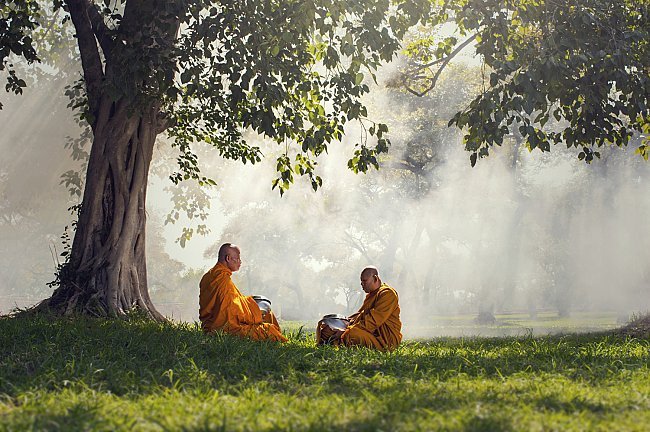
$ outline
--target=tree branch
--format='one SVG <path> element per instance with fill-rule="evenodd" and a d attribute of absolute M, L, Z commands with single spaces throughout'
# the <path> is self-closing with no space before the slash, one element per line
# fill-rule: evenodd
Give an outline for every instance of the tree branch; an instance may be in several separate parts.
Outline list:
<path fill-rule="evenodd" d="M 474 34 L 454 49 L 448 56 L 423 65 L 419 65 L 411 74 L 405 74 L 403 81 L 404 86 L 407 91 L 419 97 L 423 96 L 434 88 L 442 72 L 451 60 L 476 38 L 477 34 Z M 421 70 L 441 63 L 433 78 L 429 78 L 429 84 L 426 89 L 420 92 L 411 88 L 407 82 L 415 78 L 413 75 Z"/>
<path fill-rule="evenodd" d="M 156 134 L 159 134 L 163 132 L 173 125 L 175 125 L 175 119 L 171 118 L 167 112 L 160 112 L 157 118 L 158 118 L 157 124 L 156 127 Z"/>
<path fill-rule="evenodd" d="M 56 23 L 60 12 L 61 10 L 62 9 L 58 8 L 55 13 L 53 17 L 51 18 L 47 27 L 45 31 L 41 37 L 35 43 L 37 47 L 37 52 L 41 51 L 43 42 L 46 40 L 49 33 L 52 29 Z"/>
<path fill-rule="evenodd" d="M 344 230 L 344 235 L 349 239 L 352 247 L 360 252 L 368 261 L 368 262 L 372 262 L 371 258 L 368 254 L 366 249 L 363 245 L 361 241 L 355 238 L 346 230 L 345 232 Z"/>
<path fill-rule="evenodd" d="M 104 21 L 103 16 L 100 14 L 96 4 L 86 1 L 88 15 L 95 35 L 100 45 L 105 58 L 109 59 L 114 45 L 114 42 L 110 35 L 110 30 Z"/>
<path fill-rule="evenodd" d="M 98 107 L 101 93 L 100 90 L 101 84 L 104 77 L 104 73 L 95 35 L 88 15 L 89 5 L 88 0 L 66 0 L 71 19 L 75 27 L 82 63 L 90 111 L 94 114 Z"/>
<path fill-rule="evenodd" d="M 398 169 L 408 170 L 409 171 L 415 174 L 417 172 L 415 171 L 420 171 L 420 170 L 404 161 L 396 161 L 391 164 L 391 167 Z"/>

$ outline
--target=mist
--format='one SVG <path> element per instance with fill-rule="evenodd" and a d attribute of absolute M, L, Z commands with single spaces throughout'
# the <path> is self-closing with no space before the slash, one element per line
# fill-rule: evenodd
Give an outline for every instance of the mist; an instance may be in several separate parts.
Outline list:
<path fill-rule="evenodd" d="M 307 179 L 299 179 L 283 197 L 270 186 L 275 174 L 275 158 L 286 150 L 253 136 L 266 158 L 254 167 L 214 156 L 207 145 L 197 149 L 204 174 L 216 180 L 219 186 L 205 190 L 211 202 L 206 222 L 180 216 L 176 224 L 164 224 L 172 207 L 173 184 L 167 178 L 176 156 L 161 139 L 156 151 L 148 198 L 148 265 L 150 289 L 155 305 L 174 320 L 198 320 L 198 283 L 202 274 L 215 264 L 218 246 L 227 241 L 241 246 L 243 266 L 233 278 L 243 293 L 269 296 L 279 318 L 313 325 L 324 313 L 353 313 L 362 302 L 359 273 L 367 265 L 377 265 L 382 280 L 398 290 L 405 336 L 413 338 L 453 333 L 434 317 L 474 316 L 487 317 L 506 312 L 521 312 L 533 317 L 545 311 L 565 317 L 580 311 L 612 312 L 623 318 L 650 309 L 650 205 L 648 164 L 628 149 L 604 149 L 602 158 L 588 165 L 576 158 L 575 152 L 556 146 L 549 153 L 529 152 L 515 138 L 472 168 L 457 131 L 445 127 L 448 119 L 473 91 L 470 67 L 449 73 L 439 92 L 420 99 L 383 86 L 368 97 L 369 118 L 389 123 L 391 152 L 381 160 L 381 170 L 355 175 L 346 166 L 362 131 L 351 124 L 343 142 L 330 145 L 329 153 L 318 158 L 318 171 L 324 186 L 314 193 Z M 63 147 L 67 137 L 79 136 L 80 130 L 65 107 L 67 103 L 61 84 L 17 97 L 1 95 L 5 107 L 0 113 L 0 183 L 2 218 L 0 314 L 14 307 L 26 307 L 52 294 L 49 286 L 63 247 L 62 236 L 73 218 L 68 208 L 78 202 L 59 181 L 62 172 L 80 167 Z M 195 234 L 182 249 L 176 240 L 184 227 L 204 222 L 211 231 L 205 238 Z"/>

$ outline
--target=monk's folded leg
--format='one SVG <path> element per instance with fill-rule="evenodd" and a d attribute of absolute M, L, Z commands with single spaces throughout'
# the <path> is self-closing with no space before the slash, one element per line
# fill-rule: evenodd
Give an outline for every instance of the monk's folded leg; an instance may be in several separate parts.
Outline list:
<path fill-rule="evenodd" d="M 274 340 L 287 342 L 287 338 L 282 335 L 280 326 L 275 315 L 271 312 L 267 313 L 262 313 L 262 319 L 263 323 L 269 324 L 268 329 L 269 339 Z"/>
<path fill-rule="evenodd" d="M 364 330 L 357 327 L 350 327 L 344 334 L 342 340 L 343 344 L 347 346 L 362 346 L 376 349 L 381 350 L 384 348 L 382 346 L 375 336 L 368 332 Z"/>
<path fill-rule="evenodd" d="M 275 315 L 274 315 L 272 311 L 267 313 L 262 313 L 262 321 L 276 326 L 279 328 L 279 324 Z"/>

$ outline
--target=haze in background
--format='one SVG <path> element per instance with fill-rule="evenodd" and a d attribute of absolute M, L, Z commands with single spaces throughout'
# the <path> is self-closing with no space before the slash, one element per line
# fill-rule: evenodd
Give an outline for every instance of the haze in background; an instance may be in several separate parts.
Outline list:
<path fill-rule="evenodd" d="M 480 316 L 488 323 L 497 312 L 522 312 L 532 317 L 548 311 L 563 317 L 582 311 L 610 312 L 624 317 L 650 309 L 650 166 L 630 150 L 610 149 L 589 167 L 561 147 L 555 147 L 550 154 L 528 153 L 513 135 L 512 142 L 471 168 L 457 133 L 445 126 L 453 111 L 467 101 L 476 83 L 476 72 L 467 66 L 451 72 L 436 93 L 420 100 L 385 87 L 371 95 L 369 118 L 389 123 L 393 145 L 380 170 L 357 176 L 347 169 L 347 162 L 362 131 L 351 126 L 344 143 L 331 145 L 328 156 L 319 158 L 319 172 L 325 183 L 315 194 L 308 183 L 300 179 L 282 199 L 270 186 L 275 174 L 275 158 L 284 150 L 274 145 L 261 143 L 266 159 L 254 167 L 208 155 L 208 147 L 197 149 L 204 172 L 220 185 L 207 191 L 212 203 L 207 224 L 212 231 L 208 237 L 195 237 L 182 249 L 175 241 L 184 226 L 197 223 L 181 216 L 175 225 L 163 225 L 171 206 L 166 175 L 153 176 L 148 200 L 148 262 L 150 290 L 158 309 L 175 319 L 197 321 L 198 283 L 202 274 L 215 263 L 219 244 L 232 241 L 242 248 L 243 267 L 234 277 L 243 293 L 267 295 L 281 318 L 313 323 L 325 313 L 356 311 L 362 299 L 358 272 L 368 264 L 378 265 L 382 279 L 398 290 L 406 336 L 426 336 L 451 333 L 435 317 Z M 16 306 L 24 307 L 50 295 L 56 256 L 62 249 L 60 237 L 72 218 L 67 208 L 76 202 L 59 182 L 60 174 L 77 166 L 63 147 L 67 136 L 78 136 L 79 131 L 65 107 L 67 103 L 60 86 L 16 98 L 1 94 L 5 109 L 0 112 L 0 179 L 1 219 L 0 313 Z M 162 173 L 173 169 L 174 153 L 161 144 L 154 155 Z"/>

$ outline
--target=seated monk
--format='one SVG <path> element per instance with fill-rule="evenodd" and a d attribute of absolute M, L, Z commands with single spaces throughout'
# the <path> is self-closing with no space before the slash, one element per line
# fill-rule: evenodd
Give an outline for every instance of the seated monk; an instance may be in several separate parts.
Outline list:
<path fill-rule="evenodd" d="M 238 271 L 241 265 L 240 250 L 237 246 L 225 242 L 220 248 L 216 265 L 203 276 L 200 282 L 199 311 L 199 317 L 204 332 L 209 333 L 219 330 L 242 337 L 246 337 L 256 340 L 269 340 L 285 342 L 287 338 L 283 336 L 275 316 L 270 312 L 263 317 L 261 310 L 252 296 L 244 296 L 232 281 L 231 276 L 233 272 Z"/>
<path fill-rule="evenodd" d="M 401 330 L 400 311 L 397 292 L 391 287 L 381 281 L 376 267 L 370 266 L 362 270 L 360 278 L 362 288 L 367 295 L 359 311 L 347 318 L 351 324 L 344 330 L 333 330 L 324 328 L 320 321 L 317 327 L 317 343 L 321 343 L 324 336 L 320 333 L 324 330 L 328 332 L 325 339 L 334 340 L 334 345 L 357 346 L 363 346 L 383 351 L 392 350 L 398 346 L 402 338 Z"/>

